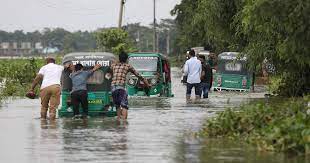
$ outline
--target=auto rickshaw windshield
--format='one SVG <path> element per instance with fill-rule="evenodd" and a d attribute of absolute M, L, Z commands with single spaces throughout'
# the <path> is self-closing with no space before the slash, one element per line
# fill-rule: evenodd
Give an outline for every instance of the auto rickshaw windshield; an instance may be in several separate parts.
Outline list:
<path fill-rule="evenodd" d="M 129 60 L 129 64 L 133 66 L 137 71 L 150 71 L 154 72 L 157 71 L 158 61 L 158 57 L 130 57 Z"/>
<path fill-rule="evenodd" d="M 93 73 L 89 78 L 88 77 L 87 84 L 102 84 L 104 81 L 104 75 L 105 75 L 103 71 L 102 70 L 98 70 L 94 72 Z M 87 70 L 89 71 L 93 68 L 91 67 L 87 68 Z"/>

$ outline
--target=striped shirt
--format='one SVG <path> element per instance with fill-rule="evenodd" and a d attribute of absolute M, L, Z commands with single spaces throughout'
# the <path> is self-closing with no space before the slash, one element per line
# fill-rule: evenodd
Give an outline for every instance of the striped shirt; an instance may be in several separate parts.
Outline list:
<path fill-rule="evenodd" d="M 119 63 L 113 63 L 111 66 L 113 74 L 112 82 L 112 86 L 114 85 L 121 86 L 125 86 L 127 73 L 130 72 L 132 73 L 140 79 L 142 79 L 142 77 L 130 64 L 126 63 L 122 63 L 118 62 Z"/>

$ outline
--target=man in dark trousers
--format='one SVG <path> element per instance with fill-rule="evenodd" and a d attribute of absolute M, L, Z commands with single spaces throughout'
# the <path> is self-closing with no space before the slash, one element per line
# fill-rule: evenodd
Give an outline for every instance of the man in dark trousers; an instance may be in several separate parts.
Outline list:
<path fill-rule="evenodd" d="M 99 64 L 95 65 L 93 69 L 89 71 L 84 71 L 83 69 L 83 65 L 81 64 L 76 64 L 74 70 L 74 72 L 70 74 L 70 77 L 72 81 L 72 85 L 71 98 L 74 114 L 74 119 L 82 117 L 85 118 L 87 118 L 88 114 L 88 102 L 87 81 L 88 79 L 93 73 L 95 71 L 101 67 Z M 79 111 L 79 107 L 80 103 L 83 109 L 83 116 L 80 115 Z"/>
<path fill-rule="evenodd" d="M 202 66 L 201 83 L 201 89 L 203 97 L 204 98 L 208 98 L 208 93 L 211 87 L 212 79 L 212 70 L 210 65 L 206 60 L 204 55 L 199 55 L 199 59 L 201 62 Z"/>
<path fill-rule="evenodd" d="M 197 59 L 194 49 L 189 52 L 190 59 L 186 61 L 183 69 L 184 73 L 187 77 L 187 81 L 186 96 L 186 100 L 189 101 L 191 96 L 191 92 L 193 87 L 195 88 L 195 96 L 197 100 L 200 99 L 201 95 L 201 87 L 200 89 L 201 78 L 200 80 L 202 70 L 201 65 L 201 61 Z"/>

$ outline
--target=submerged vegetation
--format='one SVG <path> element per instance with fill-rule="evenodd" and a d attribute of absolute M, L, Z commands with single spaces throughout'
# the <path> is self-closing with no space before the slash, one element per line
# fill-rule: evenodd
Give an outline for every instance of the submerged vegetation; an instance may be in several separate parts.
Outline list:
<path fill-rule="evenodd" d="M 273 103 L 266 103 L 262 102 L 244 105 L 236 110 L 231 108 L 221 113 L 212 119 L 208 120 L 199 134 L 204 137 L 220 137 L 231 138 L 240 141 L 246 141 L 257 146 L 259 150 L 277 151 L 281 151 L 299 154 L 310 154 L 310 108 L 309 104 L 310 100 L 309 96 L 303 98 L 286 100 L 286 102 L 281 101 L 279 102 L 273 101 Z"/>

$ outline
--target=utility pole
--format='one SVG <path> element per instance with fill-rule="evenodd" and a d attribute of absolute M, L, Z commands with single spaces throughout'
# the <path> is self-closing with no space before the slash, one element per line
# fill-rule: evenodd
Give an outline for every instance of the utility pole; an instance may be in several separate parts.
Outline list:
<path fill-rule="evenodd" d="M 137 35 L 137 39 L 136 39 L 139 51 L 140 53 L 141 51 L 141 44 L 140 35 L 140 31 L 138 29 Z"/>
<path fill-rule="evenodd" d="M 121 28 L 122 26 L 123 11 L 125 2 L 125 0 L 120 0 L 120 6 L 119 17 L 118 28 Z"/>
<path fill-rule="evenodd" d="M 153 8 L 154 6 L 153 11 L 153 17 L 154 15 L 153 24 L 153 52 L 156 52 L 157 50 L 156 45 L 157 41 L 156 34 L 156 2 L 157 1 L 153 0 Z"/>
<path fill-rule="evenodd" d="M 166 45 L 166 52 L 168 56 L 170 53 L 170 31 L 168 28 L 167 35 L 166 42 L 167 40 Z"/>

